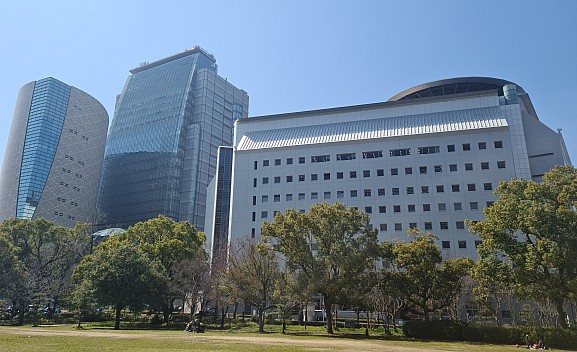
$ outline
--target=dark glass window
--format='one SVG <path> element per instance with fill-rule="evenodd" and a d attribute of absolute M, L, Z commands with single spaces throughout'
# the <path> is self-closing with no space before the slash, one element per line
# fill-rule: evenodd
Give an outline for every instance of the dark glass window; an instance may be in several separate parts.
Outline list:
<path fill-rule="evenodd" d="M 368 178 L 366 177 L 370 177 L 370 170 L 363 170 L 363 177 Z"/>
<path fill-rule="evenodd" d="M 414 194 L 414 187 L 406 187 L 406 192 L 409 196 L 410 195 Z"/>
<path fill-rule="evenodd" d="M 450 241 L 442 241 L 442 248 L 445 249 L 450 249 Z"/>
<path fill-rule="evenodd" d="M 380 196 L 384 196 L 385 194 L 385 189 L 383 188 L 379 188 L 378 191 L 378 195 Z"/>
<path fill-rule="evenodd" d="M 455 184 L 451 185 L 452 192 L 460 192 L 460 185 L 458 184 Z"/>
<path fill-rule="evenodd" d="M 277 184 L 281 182 L 281 177 L 279 176 L 275 176 L 274 179 L 274 183 Z"/>
<path fill-rule="evenodd" d="M 377 169 L 377 176 L 379 177 L 384 176 L 384 169 Z"/>
<path fill-rule="evenodd" d="M 286 177 L 286 182 L 289 183 L 293 182 L 293 176 L 291 175 L 287 176 Z"/>
<path fill-rule="evenodd" d="M 473 182 L 473 184 L 467 184 L 468 191 L 476 191 L 476 186 Z"/>
<path fill-rule="evenodd" d="M 424 194 L 428 194 L 429 192 L 429 186 L 421 186 L 421 193 Z"/>
<path fill-rule="evenodd" d="M 410 148 L 403 148 L 401 149 L 394 149 L 390 150 L 390 156 L 406 156 L 410 155 Z"/>
<path fill-rule="evenodd" d="M 277 166 L 281 165 L 281 159 L 275 159 L 275 166 Z"/>
<path fill-rule="evenodd" d="M 440 147 L 438 146 L 430 146 L 428 147 L 419 147 L 418 150 L 418 154 L 428 154 L 439 153 L 440 151 Z"/>
<path fill-rule="evenodd" d="M 356 178 L 357 176 L 357 175 L 356 171 L 350 171 L 350 178 Z"/>
<path fill-rule="evenodd" d="M 386 213 L 386 206 L 381 205 L 380 207 L 379 205 L 379 213 Z"/>
<path fill-rule="evenodd" d="M 286 164 L 288 165 L 292 165 L 293 163 L 293 158 L 287 158 L 286 160 Z"/>
<path fill-rule="evenodd" d="M 329 173 L 324 173 L 323 176 L 324 180 L 330 180 L 330 178 L 331 174 Z"/>
<path fill-rule="evenodd" d="M 311 174 L 311 181 L 314 181 L 318 180 L 318 174 Z"/>
<path fill-rule="evenodd" d="M 497 165 L 499 169 L 502 169 L 506 167 L 506 165 L 505 161 L 497 161 Z"/>
<path fill-rule="evenodd" d="M 400 193 L 400 189 L 398 188 L 392 188 L 392 194 L 395 195 L 399 195 Z"/>
<path fill-rule="evenodd" d="M 446 222 L 442 221 L 441 223 L 440 221 L 440 229 L 443 230 L 448 230 L 448 222 Z"/>
<path fill-rule="evenodd" d="M 319 155 L 315 156 L 311 156 L 311 163 L 327 162 L 330 161 L 330 155 Z"/>
<path fill-rule="evenodd" d="M 416 206 L 414 204 L 410 204 L 406 207 L 408 208 L 408 212 L 415 212 L 416 210 Z"/>
<path fill-rule="evenodd" d="M 432 222 L 425 222 L 424 224 L 425 230 L 432 230 Z"/>
<path fill-rule="evenodd" d="M 503 142 L 501 141 L 494 141 L 494 147 L 497 149 L 503 148 Z"/>
<path fill-rule="evenodd" d="M 405 174 L 412 174 L 412 167 L 405 167 Z"/>
<path fill-rule="evenodd" d="M 337 157 L 337 161 L 346 160 L 355 160 L 356 158 L 356 154 L 354 153 L 345 153 L 341 154 L 337 154 L 336 159 Z"/>
<path fill-rule="evenodd" d="M 399 205 L 393 205 L 393 210 L 396 214 L 397 213 L 401 212 L 401 206 Z"/>
<path fill-rule="evenodd" d="M 468 171 L 472 171 L 473 169 L 473 164 L 471 163 L 465 163 L 465 170 Z"/>
<path fill-rule="evenodd" d="M 470 209 L 473 210 L 478 210 L 478 202 L 470 202 Z"/>
<path fill-rule="evenodd" d="M 454 207 L 454 210 L 457 211 L 461 211 L 462 209 L 462 203 L 458 202 L 454 202 L 456 203 L 453 203 Z"/>
<path fill-rule="evenodd" d="M 337 179 L 343 179 L 344 177 L 344 176 L 343 172 L 337 172 Z"/>
<path fill-rule="evenodd" d="M 466 241 L 462 240 L 460 240 L 459 242 L 458 240 L 458 245 L 459 249 L 465 249 L 467 248 Z"/>
<path fill-rule="evenodd" d="M 369 214 L 373 213 L 372 212 L 372 207 L 370 206 L 365 206 L 365 212 Z"/>
<path fill-rule="evenodd" d="M 478 149 L 481 150 L 487 149 L 486 142 L 479 142 L 478 145 Z"/>
<path fill-rule="evenodd" d="M 299 164 L 304 164 L 305 162 L 305 157 L 299 157 Z"/>
<path fill-rule="evenodd" d="M 302 182 L 306 180 L 306 176 L 304 175 L 299 175 L 299 182 Z"/>
<path fill-rule="evenodd" d="M 465 143 L 462 145 L 463 151 L 470 151 L 471 149 L 470 143 Z"/>
<path fill-rule="evenodd" d="M 437 185 L 436 188 L 436 192 L 439 193 L 443 193 L 444 191 L 444 185 Z"/>
<path fill-rule="evenodd" d="M 353 197 L 351 198 L 357 197 L 358 193 L 357 190 L 350 190 L 350 197 Z"/>
<path fill-rule="evenodd" d="M 481 162 L 481 168 L 482 170 L 486 170 L 489 169 L 489 162 Z"/>
<path fill-rule="evenodd" d="M 268 184 L 269 182 L 269 178 L 267 177 L 263 177 L 262 180 L 262 184 Z"/>
<path fill-rule="evenodd" d="M 364 196 L 366 197 L 370 197 L 371 195 L 371 189 L 365 189 L 364 192 Z"/>
<path fill-rule="evenodd" d="M 370 151 L 366 152 L 363 152 L 363 159 L 374 158 L 379 158 L 383 157 L 383 152 L 381 151 Z"/>
<path fill-rule="evenodd" d="M 427 174 L 427 166 L 420 166 L 419 169 L 420 174 Z"/>
<path fill-rule="evenodd" d="M 456 229 L 460 229 L 461 230 L 465 228 L 464 225 L 464 221 L 456 221 Z"/>
<path fill-rule="evenodd" d="M 380 231 L 387 231 L 387 224 L 380 224 Z"/>
<path fill-rule="evenodd" d="M 398 168 L 392 168 L 391 170 L 391 174 L 392 176 L 397 175 L 398 175 Z"/>
<path fill-rule="evenodd" d="M 455 172 L 458 171 L 457 164 L 451 164 L 449 165 L 449 169 L 451 172 Z"/>
<path fill-rule="evenodd" d="M 431 208 L 430 204 L 422 204 L 423 211 L 427 212 L 431 210 Z"/>
<path fill-rule="evenodd" d="M 450 152 L 455 152 L 455 145 L 447 145 L 447 151 Z"/>
<path fill-rule="evenodd" d="M 396 223 L 394 224 L 395 230 L 396 231 L 402 231 L 402 223 Z"/>
<path fill-rule="evenodd" d="M 434 168 L 435 172 L 437 173 L 442 172 L 442 165 L 435 165 Z"/>
<path fill-rule="evenodd" d="M 492 190 L 492 183 L 485 183 L 483 184 L 484 186 L 484 190 Z"/>
<path fill-rule="evenodd" d="M 263 160 L 263 166 L 269 166 L 269 160 Z"/>

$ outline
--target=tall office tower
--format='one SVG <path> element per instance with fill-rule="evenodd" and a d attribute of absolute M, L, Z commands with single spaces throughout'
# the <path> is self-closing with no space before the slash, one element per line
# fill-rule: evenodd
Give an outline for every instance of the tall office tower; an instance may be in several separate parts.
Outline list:
<path fill-rule="evenodd" d="M 188 220 L 200 230 L 204 228 L 207 188 L 210 179 L 216 174 L 217 147 L 232 145 L 233 131 L 233 121 L 248 116 L 248 96 L 246 92 L 236 88 L 225 79 L 217 75 L 216 58 L 199 47 L 196 48 L 132 69 L 122 92 L 118 97 L 106 147 L 102 178 L 99 196 L 99 210 L 106 227 L 126 227 L 162 214 L 179 221 Z"/>
<path fill-rule="evenodd" d="M 25 219 L 45 218 L 51 220 L 57 225 L 71 227 L 80 222 L 94 222 L 97 195 L 108 126 L 108 115 L 105 109 L 96 99 L 84 92 L 50 77 L 25 84 L 19 92 L 0 178 L 0 221 L 15 217 Z"/>
<path fill-rule="evenodd" d="M 528 94 L 519 86 L 504 80 L 480 77 L 466 77 L 432 82 L 409 89 L 382 103 L 341 107 L 268 116 L 253 117 L 236 122 L 231 184 L 228 180 L 216 186 L 212 199 L 217 200 L 221 188 L 232 185 L 229 231 L 227 238 L 207 231 L 207 237 L 223 246 L 222 241 L 235 241 L 244 237 L 260 237 L 263 222 L 272 221 L 276 213 L 292 209 L 304 212 L 317 202 L 340 202 L 367 212 L 382 241 L 408 241 L 407 229 L 414 228 L 436 233 L 444 257 L 476 257 L 476 247 L 482 240 L 467 230 L 466 220 L 483 220 L 483 208 L 490 206 L 497 198 L 494 192 L 500 181 L 522 178 L 540 181 L 543 174 L 557 165 L 567 165 L 571 163 L 561 134 L 547 127 L 537 116 Z"/>

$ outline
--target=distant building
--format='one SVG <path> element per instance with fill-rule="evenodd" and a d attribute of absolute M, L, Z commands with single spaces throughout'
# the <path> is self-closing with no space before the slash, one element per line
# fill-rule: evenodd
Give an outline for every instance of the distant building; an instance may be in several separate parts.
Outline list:
<path fill-rule="evenodd" d="M 217 150 L 219 146 L 232 146 L 233 130 L 233 121 L 248 116 L 248 96 L 246 92 L 235 87 L 217 74 L 217 67 L 215 57 L 198 47 L 151 63 L 145 63 L 131 71 L 122 92 L 118 97 L 106 147 L 99 197 L 99 211 L 103 219 L 101 227 L 118 227 L 125 228 L 138 222 L 154 218 L 161 214 L 178 221 L 187 220 L 201 231 L 204 227 L 207 187 L 216 170 Z"/>
<path fill-rule="evenodd" d="M 57 225 L 71 227 L 80 222 L 93 222 L 95 214 L 96 201 L 108 125 L 108 115 L 105 109 L 96 99 L 84 92 L 51 77 L 31 82 L 21 88 L 18 97 L 0 177 L 0 221 L 12 218 L 30 219 L 45 218 L 51 220 Z"/>
<path fill-rule="evenodd" d="M 506 80 L 473 77 L 450 79 L 424 84 L 402 92 L 386 102 L 249 118 L 236 122 L 232 176 L 232 196 L 227 242 L 246 237 L 260 237 L 263 223 L 272 221 L 276 213 L 292 209 L 304 212 L 313 204 L 321 202 L 341 202 L 369 213 L 372 226 L 378 230 L 380 241 L 408 240 L 407 231 L 411 227 L 437 234 L 444 257 L 476 257 L 476 248 L 481 239 L 468 232 L 465 220 L 483 220 L 483 208 L 490 206 L 497 199 L 493 192 L 500 182 L 518 178 L 541 180 L 542 175 L 555 166 L 571 164 L 561 134 L 550 129 L 539 120 L 527 93 L 520 87 Z M 213 232 L 206 235 L 213 241 L 222 242 L 223 234 Z M 225 186 L 214 185 L 215 191 Z M 218 190 L 212 196 L 218 198 Z"/>

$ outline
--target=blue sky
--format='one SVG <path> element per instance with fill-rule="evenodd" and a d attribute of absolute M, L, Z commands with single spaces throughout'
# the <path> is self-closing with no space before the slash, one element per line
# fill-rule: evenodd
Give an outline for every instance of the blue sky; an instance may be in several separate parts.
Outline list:
<path fill-rule="evenodd" d="M 572 161 L 577 165 L 577 1 L 424 1 L 410 0 L 388 1 L 249 1 L 116 1 L 5 0 L 0 5 L 0 153 L 3 157 L 18 90 L 27 82 L 51 76 L 84 90 L 103 103 L 112 119 L 115 97 L 122 89 L 130 70 L 145 61 L 153 61 L 199 45 L 216 56 L 220 74 L 238 87 L 247 91 L 250 97 L 249 115 L 254 116 L 385 101 L 397 93 L 416 85 L 440 79 L 464 76 L 488 76 L 514 81 L 529 93 L 541 121 L 553 129 L 562 128 Z"/>

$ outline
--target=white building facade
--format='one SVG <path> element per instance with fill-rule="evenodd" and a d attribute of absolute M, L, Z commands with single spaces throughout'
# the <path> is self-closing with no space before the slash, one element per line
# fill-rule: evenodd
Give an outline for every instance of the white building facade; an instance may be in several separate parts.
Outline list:
<path fill-rule="evenodd" d="M 445 258 L 465 256 L 475 258 L 480 238 L 468 231 L 465 220 L 483 220 L 483 209 L 497 199 L 493 192 L 501 182 L 517 178 L 540 180 L 542 175 L 556 165 L 571 164 L 561 134 L 550 129 L 539 121 L 527 93 L 521 87 L 500 79 L 472 77 L 451 79 L 424 84 L 398 94 L 388 102 L 250 118 L 236 121 L 235 131 L 229 230 L 228 240 L 233 242 L 244 237 L 260 238 L 263 222 L 272 222 L 276 213 L 292 209 L 305 212 L 311 205 L 321 202 L 340 202 L 367 212 L 382 241 L 408 240 L 407 230 L 412 227 L 436 234 Z M 209 241 L 214 234 L 207 233 Z"/>

